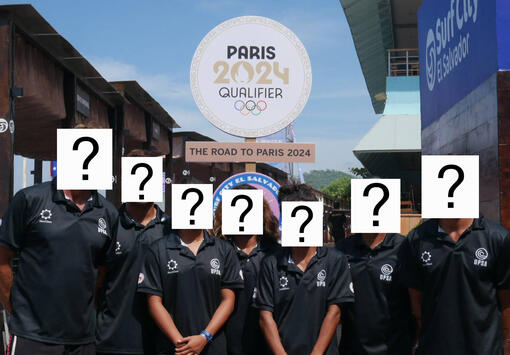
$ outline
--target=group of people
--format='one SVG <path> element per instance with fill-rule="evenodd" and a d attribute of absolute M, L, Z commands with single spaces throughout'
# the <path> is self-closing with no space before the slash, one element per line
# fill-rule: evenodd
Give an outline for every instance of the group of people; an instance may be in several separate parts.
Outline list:
<path fill-rule="evenodd" d="M 172 230 L 170 220 L 154 203 L 126 203 L 118 211 L 96 191 L 57 190 L 54 180 L 21 190 L 14 197 L 0 225 L 0 300 L 9 315 L 10 340 L 7 355 L 171 354 L 246 355 L 282 354 L 297 355 L 306 354 L 393 355 L 510 354 L 510 237 L 504 228 L 483 218 L 427 220 L 413 230 L 407 238 L 396 234 L 360 234 L 339 240 L 335 247 L 298 247 L 284 248 L 279 245 L 279 224 L 264 200 L 264 234 L 259 236 L 222 235 L 221 205 L 215 212 L 213 230 Z M 316 197 L 309 186 L 290 184 L 280 187 L 279 201 L 315 201 Z M 146 151 L 133 151 L 129 156 L 148 156 Z M 15 257 L 18 265 L 13 273 L 12 261 Z"/>

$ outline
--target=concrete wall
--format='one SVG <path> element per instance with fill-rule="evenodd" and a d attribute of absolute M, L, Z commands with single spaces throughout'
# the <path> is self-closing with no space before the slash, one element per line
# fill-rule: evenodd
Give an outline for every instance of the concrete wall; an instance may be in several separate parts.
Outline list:
<path fill-rule="evenodd" d="M 498 158 L 498 86 L 496 73 L 454 106 L 437 120 L 422 131 L 422 151 L 424 155 L 449 154 L 480 155 L 480 212 L 489 219 L 500 223 L 500 188 Z"/>

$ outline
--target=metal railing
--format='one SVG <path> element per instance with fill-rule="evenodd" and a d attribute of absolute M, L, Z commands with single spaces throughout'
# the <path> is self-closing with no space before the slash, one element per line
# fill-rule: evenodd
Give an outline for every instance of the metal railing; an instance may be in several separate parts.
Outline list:
<path fill-rule="evenodd" d="M 388 76 L 419 76 L 420 69 L 419 66 L 419 62 L 418 49 L 414 48 L 405 48 L 403 49 L 391 49 L 387 50 L 388 72 Z"/>

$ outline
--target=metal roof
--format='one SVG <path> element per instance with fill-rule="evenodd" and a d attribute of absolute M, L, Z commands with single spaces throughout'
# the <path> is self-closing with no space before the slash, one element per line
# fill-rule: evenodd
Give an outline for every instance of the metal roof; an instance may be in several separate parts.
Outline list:
<path fill-rule="evenodd" d="M 29 38 L 38 46 L 52 57 L 61 65 L 68 70 L 76 75 L 79 80 L 94 93 L 111 106 L 122 104 L 124 99 L 78 51 L 47 22 L 32 5 L 24 4 L 22 5 L 0 5 L 0 13 L 7 14 L 14 21 L 17 31 L 22 33 Z"/>
<path fill-rule="evenodd" d="M 384 115 L 379 120 L 360 141 L 353 150 L 354 154 L 361 152 L 396 152 L 417 151 L 421 151 L 421 124 L 420 115 Z"/>
<path fill-rule="evenodd" d="M 387 62 L 386 50 L 394 47 L 393 27 L 392 22 L 391 4 L 390 0 L 340 0 L 350 27 L 351 32 L 356 50 L 375 112 L 382 113 L 384 109 L 385 101 L 386 84 Z"/>
<path fill-rule="evenodd" d="M 398 48 L 418 48 L 417 23 L 417 10 L 423 0 L 340 0 L 349 24 L 355 47 L 374 109 L 376 113 L 383 113 L 385 105 L 387 66 L 387 50 Z"/>
<path fill-rule="evenodd" d="M 384 115 L 379 120 L 362 139 L 353 150 L 354 154 L 361 163 L 374 175 L 383 178 L 399 178 L 413 181 L 417 184 L 415 172 L 420 170 L 421 146 L 421 124 L 420 115 Z"/>
<path fill-rule="evenodd" d="M 146 111 L 159 123 L 169 128 L 180 128 L 180 127 L 165 109 L 136 81 L 117 81 L 113 82 L 110 82 L 111 85 L 124 94 L 126 98 L 136 104 L 141 108 Z"/>

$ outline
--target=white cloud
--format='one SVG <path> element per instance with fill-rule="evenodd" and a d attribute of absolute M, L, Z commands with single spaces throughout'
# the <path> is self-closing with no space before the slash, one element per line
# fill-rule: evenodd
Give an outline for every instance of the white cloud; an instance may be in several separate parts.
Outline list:
<path fill-rule="evenodd" d="M 126 63 L 110 58 L 90 57 L 91 64 L 109 81 L 117 81 L 134 80 L 138 81 L 143 88 L 156 98 L 160 100 L 169 99 L 187 99 L 192 100 L 192 96 L 188 84 L 176 83 L 170 76 L 163 74 L 148 74 L 141 71 L 134 65 Z"/>

